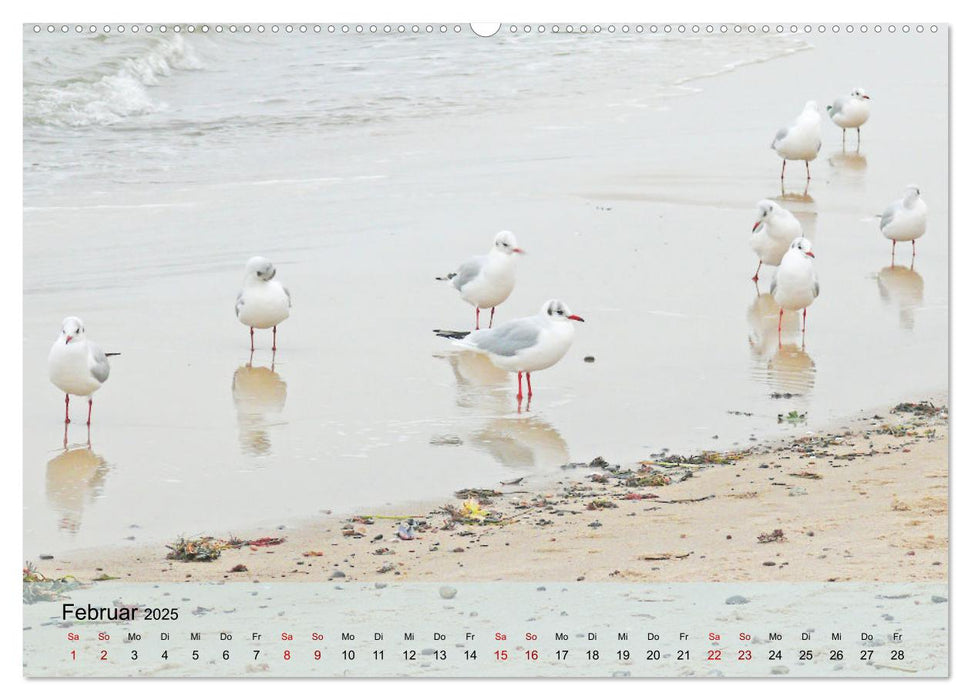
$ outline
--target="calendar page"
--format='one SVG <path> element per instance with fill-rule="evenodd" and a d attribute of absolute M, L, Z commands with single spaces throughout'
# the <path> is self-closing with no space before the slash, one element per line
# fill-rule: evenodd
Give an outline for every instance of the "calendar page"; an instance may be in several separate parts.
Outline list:
<path fill-rule="evenodd" d="M 949 26 L 931 23 L 213 23 L 113 24 L 81 22 L 23 25 L 23 675 L 30 677 L 946 677 L 949 673 Z"/>

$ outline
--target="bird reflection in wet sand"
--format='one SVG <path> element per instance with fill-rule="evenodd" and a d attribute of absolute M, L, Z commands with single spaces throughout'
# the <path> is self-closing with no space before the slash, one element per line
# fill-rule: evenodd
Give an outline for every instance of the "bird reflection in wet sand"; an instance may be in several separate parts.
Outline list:
<path fill-rule="evenodd" d="M 757 296 L 750 305 L 747 312 L 749 331 L 748 339 L 753 358 L 753 374 L 767 383 L 774 393 L 806 394 L 813 389 L 815 376 L 815 365 L 804 346 L 791 343 L 781 344 L 778 339 L 779 305 L 770 294 L 764 293 Z M 797 314 L 784 314 L 782 337 L 801 336 L 799 320 Z"/>
<path fill-rule="evenodd" d="M 490 421 L 485 428 L 474 433 L 469 438 L 469 442 L 477 448 L 486 452 L 506 468 L 529 468 L 546 469 L 570 462 L 567 443 L 556 429 L 547 422 L 535 416 L 521 418 L 501 418 Z"/>
<path fill-rule="evenodd" d="M 104 458 L 94 452 L 89 442 L 81 446 L 69 447 L 66 441 L 67 437 L 65 428 L 64 450 L 48 461 L 46 469 L 46 493 L 48 501 L 52 507 L 60 516 L 59 529 L 73 534 L 79 531 L 85 506 L 100 495 L 110 468 Z"/>
<path fill-rule="evenodd" d="M 767 364 L 766 371 L 767 381 L 775 393 L 807 394 L 813 389 L 815 378 L 815 365 L 811 357 L 802 345 L 786 344 L 779 348 Z"/>
<path fill-rule="evenodd" d="M 829 164 L 838 172 L 842 174 L 850 174 L 861 173 L 865 171 L 867 167 L 867 159 L 864 153 L 842 151 L 840 152 L 834 152 L 828 159 Z"/>
<path fill-rule="evenodd" d="M 766 291 L 757 295 L 749 307 L 747 313 L 747 318 L 749 326 L 749 344 L 755 359 L 764 359 L 770 357 L 779 346 L 778 339 L 779 305 L 771 294 Z M 798 317 L 794 314 L 785 314 L 783 318 L 783 333 L 787 335 L 794 332 L 799 333 L 799 324 Z"/>
<path fill-rule="evenodd" d="M 509 376 L 507 372 L 496 367 L 486 355 L 468 350 L 462 350 L 435 357 L 446 359 L 450 364 L 456 381 L 456 402 L 459 407 L 466 408 L 472 407 L 491 408 L 496 411 L 502 410 L 506 400 L 506 391 Z"/>
<path fill-rule="evenodd" d="M 284 424 L 284 421 L 273 420 L 271 417 L 281 413 L 286 403 L 287 385 L 275 371 L 275 366 L 271 359 L 271 367 L 252 366 L 252 353 L 249 362 L 236 370 L 233 376 L 232 393 L 237 412 L 242 450 L 246 453 L 258 455 L 268 454 L 272 447 L 269 430 L 272 426 Z"/>
<path fill-rule="evenodd" d="M 914 326 L 915 311 L 921 307 L 923 303 L 924 282 L 922 276 L 911 268 L 896 266 L 889 266 L 881 269 L 876 278 L 881 299 L 888 304 L 897 306 L 899 310 L 900 327 L 906 330 L 913 330 Z"/>
<path fill-rule="evenodd" d="M 811 204 L 815 203 L 814 199 L 808 192 L 809 187 L 808 182 L 802 190 L 796 189 L 786 191 L 784 183 L 780 190 L 780 196 L 773 198 L 777 201 L 784 202 L 797 202 Z"/>

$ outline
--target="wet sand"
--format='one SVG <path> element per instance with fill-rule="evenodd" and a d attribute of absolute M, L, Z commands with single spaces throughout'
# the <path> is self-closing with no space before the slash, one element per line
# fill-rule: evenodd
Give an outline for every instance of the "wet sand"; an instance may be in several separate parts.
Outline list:
<path fill-rule="evenodd" d="M 73 575 L 86 582 L 102 577 L 134 582 L 480 581 L 779 582 L 912 582 L 948 580 L 948 431 L 946 397 L 934 396 L 932 411 L 901 407 L 862 414 L 828 430 L 749 447 L 741 453 L 721 453 L 716 463 L 672 465 L 679 460 L 668 453 L 647 458 L 644 464 L 609 465 L 609 461 L 569 465 L 558 482 L 534 486 L 528 479 L 516 484 L 468 484 L 499 492 L 491 497 L 451 498 L 434 505 L 377 511 L 350 518 L 328 517 L 294 528 L 205 533 L 219 537 L 284 537 L 282 544 L 227 549 L 211 562 L 170 561 L 165 546 L 91 549 L 37 564 L 47 576 Z M 403 540 L 397 535 L 406 515 L 416 519 L 415 539 Z"/>
<path fill-rule="evenodd" d="M 597 99 L 578 100 L 561 112 L 541 106 L 364 129 L 346 139 L 280 143 L 258 181 L 190 182 L 167 188 L 141 181 L 111 191 L 32 199 L 24 216 L 24 557 L 54 554 L 58 563 L 81 549 L 118 547 L 119 559 L 180 534 L 261 532 L 329 512 L 397 511 L 401 503 L 443 503 L 459 488 L 525 477 L 525 484 L 557 476 L 560 464 L 603 456 L 625 465 L 660 451 L 732 450 L 822 428 L 866 405 L 891 404 L 945 389 L 948 376 L 947 143 L 936 136 L 946 125 L 945 38 L 886 36 L 843 41 L 814 35 L 811 48 L 686 84 L 677 96 L 633 106 Z M 468 328 L 474 312 L 435 278 L 484 248 L 501 228 L 513 229 L 526 249 L 516 291 L 497 311 L 497 320 L 534 313 L 545 299 L 558 295 L 587 320 L 565 360 L 534 378 L 535 396 L 528 413 L 517 414 L 514 379 L 434 338 L 431 328 Z M 774 302 L 749 281 L 756 262 L 747 244 L 758 199 L 777 197 L 798 215 L 815 246 L 822 293 L 810 312 L 806 344 L 789 317 L 778 349 Z M 824 145 L 807 194 L 797 167 L 780 193 L 779 161 L 767 143 L 811 95 L 820 101 L 845 89 L 846 65 L 853 65 L 875 101 L 860 152 L 840 150 L 838 129 L 824 122 Z M 61 319 L 70 312 L 82 316 L 92 339 L 120 355 L 95 401 L 90 443 L 80 420 L 71 426 L 63 449 L 62 398 L 47 380 L 44 361 Z M 280 328 L 280 351 L 272 357 L 264 333 L 250 358 L 247 332 L 231 314 L 245 259 L 258 251 L 273 259 L 295 299 L 292 317 Z M 890 249 L 872 218 L 910 182 L 919 182 L 932 215 L 914 267 L 889 267 Z M 662 566 L 658 576 L 711 564 L 697 555 Z M 755 506 L 724 499 L 704 507 L 714 521 L 728 522 L 719 508 Z M 805 427 L 776 422 L 776 414 L 806 413 Z M 609 537 L 608 526 L 582 533 L 596 541 Z M 649 550 L 682 551 L 667 540 Z"/>

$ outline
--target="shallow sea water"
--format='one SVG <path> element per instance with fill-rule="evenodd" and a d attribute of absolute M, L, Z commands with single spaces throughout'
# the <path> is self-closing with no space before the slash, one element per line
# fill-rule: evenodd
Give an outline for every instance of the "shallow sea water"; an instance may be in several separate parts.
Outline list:
<path fill-rule="evenodd" d="M 660 450 L 725 449 L 820 426 L 899 400 L 913 400 L 947 390 L 948 293 L 946 37 L 557 37 L 127 36 L 37 36 L 25 34 L 24 353 L 25 555 L 288 524 L 317 514 L 447 497 L 454 489 L 525 476 L 528 483 L 556 476 L 562 463 L 603 457 L 628 463 Z M 512 229 L 526 250 L 516 291 L 497 311 L 497 321 L 534 313 L 547 298 L 559 297 L 587 320 L 562 363 L 534 376 L 534 401 L 517 412 L 514 378 L 431 334 L 433 328 L 468 329 L 475 313 L 436 277 L 486 249 L 499 229 Z M 805 346 L 790 316 L 779 348 L 765 267 L 760 297 L 750 279 L 757 263 L 747 244 L 759 198 L 774 197 L 793 210 L 814 242 L 822 293 L 809 312 Z M 840 149 L 839 130 L 827 121 L 808 193 L 799 167 L 779 190 L 779 161 L 767 144 L 811 96 L 822 104 L 859 83 L 874 97 L 860 152 Z M 46 379 L 46 357 L 64 315 L 81 315 L 93 341 L 121 354 L 95 400 L 89 447 L 79 399 L 64 449 L 63 399 Z M 275 357 L 263 332 L 253 357 L 232 309 L 245 261 L 254 253 L 272 258 L 293 296 L 293 316 L 281 326 Z M 912 271 L 909 248 L 899 247 L 896 268 L 874 218 L 910 181 L 919 183 L 932 215 Z M 777 415 L 794 410 L 808 415 L 804 425 L 779 424 Z"/>

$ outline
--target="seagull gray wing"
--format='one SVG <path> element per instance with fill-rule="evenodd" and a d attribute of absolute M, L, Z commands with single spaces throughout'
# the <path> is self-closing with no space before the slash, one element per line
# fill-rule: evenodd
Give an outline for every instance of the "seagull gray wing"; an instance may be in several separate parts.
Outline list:
<path fill-rule="evenodd" d="M 283 285 L 283 291 L 285 292 L 288 302 L 288 308 L 292 308 L 292 302 L 290 293 L 287 287 Z"/>
<path fill-rule="evenodd" d="M 841 112 L 843 108 L 848 102 L 848 98 L 844 97 L 840 97 L 833 101 L 832 105 L 828 107 L 828 111 L 831 117 L 832 117 Z"/>
<path fill-rule="evenodd" d="M 243 293 L 244 292 L 240 291 L 237 296 L 235 304 L 235 312 L 237 317 L 239 316 L 240 310 L 244 304 L 243 299 Z"/>
<path fill-rule="evenodd" d="M 788 127 L 783 127 L 778 130 L 772 143 L 771 146 L 773 149 L 777 143 L 784 139 L 787 135 L 789 131 Z"/>
<path fill-rule="evenodd" d="M 452 280 L 452 284 L 457 290 L 461 291 L 464 286 L 479 275 L 485 264 L 486 256 L 477 256 L 462 264 Z"/>
<path fill-rule="evenodd" d="M 774 293 L 776 289 L 776 280 L 774 276 L 770 284 L 770 289 L 769 291 L 770 295 L 774 295 Z"/>
<path fill-rule="evenodd" d="M 107 358 L 104 352 L 99 346 L 89 343 L 89 369 L 91 373 L 99 382 L 104 383 L 108 378 L 110 371 L 110 366 Z"/>
<path fill-rule="evenodd" d="M 519 352 L 535 345 L 539 337 L 540 329 L 536 321 L 530 318 L 509 321 L 495 328 L 474 332 L 467 338 L 468 342 L 481 350 L 497 355 L 510 357 L 515 355 Z"/>
<path fill-rule="evenodd" d="M 880 220 L 880 229 L 883 230 L 887 225 L 891 223 L 902 206 L 902 200 L 899 200 L 892 203 L 883 213 Z"/>

